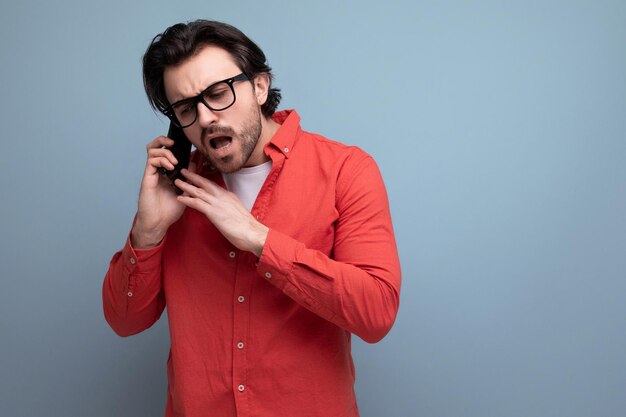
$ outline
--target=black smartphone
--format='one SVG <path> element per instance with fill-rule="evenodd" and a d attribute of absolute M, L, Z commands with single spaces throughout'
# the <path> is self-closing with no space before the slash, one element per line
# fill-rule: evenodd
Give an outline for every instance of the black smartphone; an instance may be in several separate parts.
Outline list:
<path fill-rule="evenodd" d="M 170 122 L 170 124 L 167 136 L 174 141 L 174 145 L 169 148 L 171 150 L 178 162 L 175 166 L 173 170 L 168 170 L 164 168 L 160 168 L 160 172 L 170 180 L 173 184 L 175 179 L 179 179 L 184 180 L 181 170 L 184 168 L 188 168 L 191 150 L 191 143 L 185 135 L 182 129 Z M 174 186 L 177 193 L 182 195 L 182 190 L 175 186 Z"/>

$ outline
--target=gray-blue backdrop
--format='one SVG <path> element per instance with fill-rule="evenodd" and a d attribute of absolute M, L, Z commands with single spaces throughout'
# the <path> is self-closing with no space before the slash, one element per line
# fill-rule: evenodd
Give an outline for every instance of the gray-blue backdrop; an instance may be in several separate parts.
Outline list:
<path fill-rule="evenodd" d="M 0 271 L 0 415 L 10 417 L 55 416 L 157 416 L 163 413 L 166 390 L 167 327 L 164 321 L 132 338 L 120 339 L 106 325 L 101 310 L 101 283 L 111 255 L 122 246 L 133 216 L 148 141 L 166 131 L 167 124 L 150 110 L 141 87 L 140 57 L 154 35 L 173 23 L 200 18 L 224 20 L 241 28 L 264 48 L 285 96 L 282 108 L 296 108 L 302 116 L 304 128 L 365 149 L 377 159 L 388 187 L 403 269 L 401 308 L 395 327 L 385 340 L 373 346 L 354 340 L 358 396 L 363 417 L 446 416 L 527 416 L 616 417 L 626 410 L 626 96 L 626 3 L 622 1 L 372 1 L 368 2 L 190 1 L 3 1 L 0 7 L 1 236 Z"/>

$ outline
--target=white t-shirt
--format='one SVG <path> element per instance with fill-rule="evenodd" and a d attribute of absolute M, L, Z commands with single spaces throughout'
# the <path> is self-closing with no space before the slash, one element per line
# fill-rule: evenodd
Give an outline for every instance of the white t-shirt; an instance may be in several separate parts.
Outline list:
<path fill-rule="evenodd" d="M 266 179 L 272 167 L 272 161 L 270 160 L 262 164 L 251 167 L 245 167 L 233 173 L 223 173 L 222 175 L 228 190 L 236 194 L 246 208 L 250 211 L 251 210 L 260 190 Z"/>

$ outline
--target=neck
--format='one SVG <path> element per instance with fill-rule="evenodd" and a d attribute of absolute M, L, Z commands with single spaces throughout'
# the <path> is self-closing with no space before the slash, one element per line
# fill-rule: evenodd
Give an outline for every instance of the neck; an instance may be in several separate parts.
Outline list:
<path fill-rule="evenodd" d="M 251 156 L 244 167 L 250 167 L 259 165 L 270 160 L 269 156 L 266 155 L 264 151 L 265 146 L 268 144 L 280 127 L 281 126 L 270 117 L 266 118 L 262 115 L 261 120 L 262 129 L 260 137 Z"/>

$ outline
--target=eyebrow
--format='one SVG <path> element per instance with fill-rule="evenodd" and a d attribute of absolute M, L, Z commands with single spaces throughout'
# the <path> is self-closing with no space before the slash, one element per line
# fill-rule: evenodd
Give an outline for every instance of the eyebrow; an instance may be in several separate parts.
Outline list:
<path fill-rule="evenodd" d="M 198 93 L 192 96 L 188 97 L 179 98 L 179 99 L 172 101 L 174 102 L 170 105 L 174 105 L 183 102 L 187 100 L 191 100 L 196 98 L 208 89 L 215 85 L 224 81 L 226 80 L 218 80 L 209 84 L 208 86 L 204 88 Z M 225 79 L 228 80 L 229 78 Z"/>

